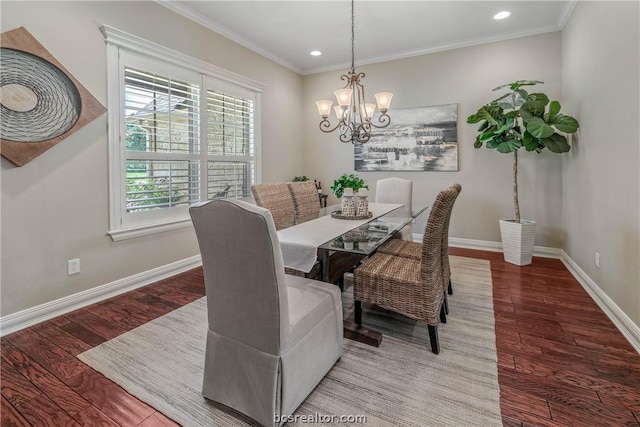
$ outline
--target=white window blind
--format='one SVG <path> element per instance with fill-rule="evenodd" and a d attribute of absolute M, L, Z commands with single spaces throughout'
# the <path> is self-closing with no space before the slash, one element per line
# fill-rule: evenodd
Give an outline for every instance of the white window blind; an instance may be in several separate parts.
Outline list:
<path fill-rule="evenodd" d="M 192 204 L 200 199 L 199 181 L 200 171 L 199 160 L 191 155 L 199 155 L 200 140 L 198 124 L 199 110 L 199 86 L 150 72 L 140 70 L 125 66 L 124 77 L 125 138 L 124 145 L 126 156 L 126 212 L 138 212 Z"/>
<path fill-rule="evenodd" d="M 246 197 L 250 195 L 250 187 L 255 181 L 254 106 L 254 100 L 212 90 L 207 90 L 207 149 L 209 157 L 207 165 L 207 193 L 209 198 L 226 191 L 236 197 Z"/>
<path fill-rule="evenodd" d="M 110 196 L 111 200 L 110 235 L 117 240 L 190 225 L 188 207 L 196 202 L 222 197 L 247 197 L 258 176 L 260 84 L 160 46 L 108 27 L 103 27 L 109 49 Z"/>

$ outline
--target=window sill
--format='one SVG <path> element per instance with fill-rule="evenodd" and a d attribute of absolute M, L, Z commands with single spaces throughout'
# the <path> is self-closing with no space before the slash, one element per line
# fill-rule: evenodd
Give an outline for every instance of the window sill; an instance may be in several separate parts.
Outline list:
<path fill-rule="evenodd" d="M 164 232 L 192 226 L 192 221 L 188 219 L 167 223 L 144 226 L 139 226 L 139 227 L 108 231 L 108 235 L 112 238 L 113 241 L 120 241 L 145 236 Z"/>

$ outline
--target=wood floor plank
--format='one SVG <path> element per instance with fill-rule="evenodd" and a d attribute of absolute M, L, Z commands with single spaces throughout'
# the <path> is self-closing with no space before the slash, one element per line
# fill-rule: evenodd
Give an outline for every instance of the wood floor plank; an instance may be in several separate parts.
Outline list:
<path fill-rule="evenodd" d="M 75 421 L 79 424 L 86 427 L 118 427 L 119 425 L 113 420 L 93 406 L 90 406 L 85 409 L 74 416 Z"/>
<path fill-rule="evenodd" d="M 120 303 L 115 301 L 108 302 L 110 303 L 88 307 L 86 308 L 92 313 L 108 322 L 111 322 L 126 330 L 128 330 L 142 325 L 157 317 L 147 311 L 143 311 L 138 307 L 131 308 L 130 306 L 125 306 Z M 123 301 L 122 297 L 119 301 Z"/>
<path fill-rule="evenodd" d="M 71 355 L 30 329 L 26 329 L 16 334 L 9 336 L 9 341 L 17 348 L 27 354 L 48 371 L 60 378 L 68 378 L 74 376 L 88 368 L 86 365 Z"/>
<path fill-rule="evenodd" d="M 567 424 L 547 418 L 540 417 L 520 410 L 519 408 L 514 408 L 509 405 L 501 403 L 501 411 L 502 415 L 514 420 L 521 422 L 523 427 L 527 426 L 528 427 L 565 427 L 573 425 L 571 424 Z"/>
<path fill-rule="evenodd" d="M 33 426 L 54 427 L 79 427 L 78 423 L 51 400 L 44 393 L 20 406 L 21 413 Z"/>
<path fill-rule="evenodd" d="M 590 402 L 600 402 L 599 394 L 594 390 L 587 388 L 563 383 L 551 378 L 533 376 L 519 371 L 504 369 L 500 367 L 498 369 L 501 386 L 505 385 L 547 400 L 567 404 L 571 402 L 587 401 Z"/>
<path fill-rule="evenodd" d="M 1 396 L 0 399 L 0 425 L 3 427 L 25 427 L 30 426 L 30 423 L 10 404 L 8 400 Z"/>
<path fill-rule="evenodd" d="M 576 363 L 568 360 L 563 364 L 559 364 L 556 360 L 552 361 L 546 360 L 536 360 L 532 358 L 526 358 L 520 355 L 515 355 L 516 370 L 532 375 L 553 378 L 558 381 L 568 384 L 590 389 L 596 391 L 600 391 L 625 395 L 634 390 L 638 387 L 637 377 L 627 378 L 623 374 L 613 376 L 600 373 L 591 366 Z"/>
<path fill-rule="evenodd" d="M 634 348 L 628 342 L 623 345 L 610 345 L 598 343 L 592 341 L 587 337 L 576 337 L 575 339 L 576 345 L 582 347 L 590 349 L 598 350 L 604 354 L 613 354 L 617 355 L 621 357 L 626 357 L 632 360 L 637 360 L 638 354 Z"/>
<path fill-rule="evenodd" d="M 107 339 L 97 334 L 74 322 L 70 322 L 65 325 L 59 327 L 61 330 L 83 342 L 89 346 L 89 348 L 92 348 L 108 340 Z"/>
<path fill-rule="evenodd" d="M 90 406 L 90 403 L 77 393 L 53 375 L 50 374 L 45 376 L 40 377 L 34 381 L 34 384 L 41 390 L 59 407 L 72 417 L 81 412 Z"/>
<path fill-rule="evenodd" d="M 637 427 L 640 426 L 630 410 L 622 410 L 597 403 L 566 406 L 554 402 L 550 402 L 551 413 L 554 420 L 570 424 L 595 425 L 605 427 L 624 426 Z"/>
<path fill-rule="evenodd" d="M 65 351 L 74 356 L 75 356 L 94 347 L 93 346 L 78 338 L 64 331 L 57 326 L 53 326 L 45 329 L 38 329 L 36 332 L 46 339 L 52 342 Z"/>
<path fill-rule="evenodd" d="M 108 340 L 116 337 L 127 331 L 116 324 L 105 322 L 102 318 L 95 315 L 86 309 L 82 309 L 65 315 L 68 320 L 77 324 L 107 340 Z"/>
<path fill-rule="evenodd" d="M 98 409 L 117 423 L 123 426 L 136 426 L 155 412 L 155 409 L 147 405 L 128 393 L 120 387 L 92 369 L 84 371 L 76 376 L 65 381 L 71 388 Z"/>
<path fill-rule="evenodd" d="M 7 362 L 25 377 L 32 381 L 40 376 L 47 375 L 49 372 L 41 365 L 19 349 L 9 343 L 6 338 L 1 341 L 1 350 L 2 360 Z"/>
<path fill-rule="evenodd" d="M 34 384 L 22 375 L 4 360 L 2 360 L 0 368 L 1 372 L 0 392 L 2 396 L 8 400 L 13 406 L 18 407 L 22 404 L 43 393 Z"/>
<path fill-rule="evenodd" d="M 501 403 L 508 405 L 521 411 L 547 419 L 551 419 L 551 413 L 546 399 L 532 395 L 526 391 L 522 391 L 517 388 L 503 385 L 500 389 Z"/>

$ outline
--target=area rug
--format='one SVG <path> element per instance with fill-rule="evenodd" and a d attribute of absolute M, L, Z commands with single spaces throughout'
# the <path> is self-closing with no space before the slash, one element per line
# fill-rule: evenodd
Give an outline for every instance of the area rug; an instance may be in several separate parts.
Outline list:
<path fill-rule="evenodd" d="M 364 307 L 363 324 L 383 332 L 382 344 L 377 348 L 345 339 L 343 356 L 297 410 L 296 415 L 305 415 L 326 425 L 337 424 L 342 420 L 331 416 L 351 416 L 351 424 L 365 424 L 369 426 L 497 426 L 501 423 L 490 266 L 488 261 L 451 256 L 453 295 L 449 296 L 449 314 L 447 323 L 439 326 L 441 350 L 439 356 L 431 353 L 426 325 L 375 307 Z M 250 419 L 230 409 L 208 401 L 201 396 L 204 349 L 207 326 L 205 297 L 196 301 L 85 352 L 77 357 L 140 399 L 183 426 L 218 426 L 255 424 Z M 352 295 L 348 287 L 344 294 L 345 318 L 352 317 Z"/>

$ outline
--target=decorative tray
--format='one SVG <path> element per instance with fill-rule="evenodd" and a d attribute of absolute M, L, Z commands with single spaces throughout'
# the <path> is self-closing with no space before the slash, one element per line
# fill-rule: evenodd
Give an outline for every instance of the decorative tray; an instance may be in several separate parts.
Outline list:
<path fill-rule="evenodd" d="M 341 210 L 338 210 L 331 212 L 331 217 L 339 219 L 354 220 L 361 220 L 368 219 L 372 217 L 372 212 L 368 212 L 366 215 L 362 216 L 346 216 L 342 215 L 342 211 Z"/>

